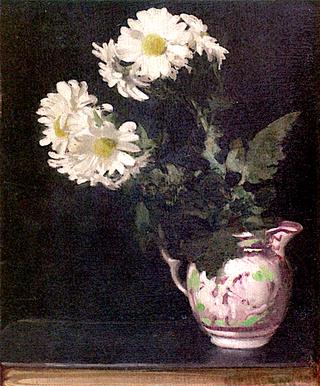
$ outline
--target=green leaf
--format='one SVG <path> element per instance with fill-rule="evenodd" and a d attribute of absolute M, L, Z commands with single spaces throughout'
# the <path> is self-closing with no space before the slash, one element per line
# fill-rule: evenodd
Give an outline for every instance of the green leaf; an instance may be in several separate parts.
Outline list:
<path fill-rule="evenodd" d="M 208 326 L 211 326 L 211 320 L 208 318 L 204 318 L 206 317 L 202 318 L 201 317 L 201 322 Z"/>
<path fill-rule="evenodd" d="M 135 224 L 139 232 L 145 232 L 149 227 L 150 229 L 150 215 L 149 211 L 143 202 L 139 202 L 136 207 L 136 209 Z"/>
<path fill-rule="evenodd" d="M 196 309 L 198 312 L 202 312 L 205 311 L 205 305 L 201 303 L 197 303 L 196 308 Z"/>
<path fill-rule="evenodd" d="M 163 173 L 160 169 L 156 168 L 152 170 L 149 175 L 151 183 L 157 187 L 158 188 L 165 185 L 166 183 L 166 174 Z"/>
<path fill-rule="evenodd" d="M 140 202 L 136 205 L 135 212 L 135 223 L 137 231 L 136 233 L 140 248 L 142 252 L 146 251 L 147 246 L 152 238 L 152 231 L 150 215 L 148 208 L 145 206 L 144 202 Z"/>
<path fill-rule="evenodd" d="M 104 121 L 105 120 L 114 124 L 114 125 L 118 125 L 117 124 L 118 117 L 116 113 L 112 113 L 108 114 L 108 115 L 104 117 Z"/>
<path fill-rule="evenodd" d="M 220 94 L 218 95 L 211 95 L 208 99 L 207 101 L 209 110 L 212 114 L 216 115 L 219 111 L 228 109 L 228 108 L 232 107 L 232 103 L 231 99 L 226 96 L 224 92 L 223 94 L 225 95 Z"/>
<path fill-rule="evenodd" d="M 255 215 L 257 216 L 261 214 L 264 210 L 263 208 L 255 205 L 254 204 L 251 208 L 251 212 Z"/>
<path fill-rule="evenodd" d="M 247 191 L 242 187 L 244 186 L 235 186 L 232 190 L 232 198 L 235 199 L 243 199 L 249 202 L 254 202 L 254 197 L 253 193 Z"/>
<path fill-rule="evenodd" d="M 206 132 L 207 136 L 205 142 L 204 141 L 205 149 L 202 154 L 203 158 L 207 160 L 210 164 L 210 168 L 215 171 L 218 175 L 223 176 L 225 175 L 225 165 L 218 162 L 216 157 L 221 150 L 219 146 L 217 141 L 222 135 L 213 125 L 209 125 L 204 117 L 200 121 Z"/>
<path fill-rule="evenodd" d="M 185 209 L 183 212 L 183 214 L 190 216 L 194 216 L 199 218 L 205 220 L 209 218 L 211 213 L 210 214 L 210 210 L 202 210 L 204 211 L 197 209 Z"/>
<path fill-rule="evenodd" d="M 191 275 L 188 280 L 188 287 L 193 289 L 198 290 L 200 285 L 200 276 L 197 270 L 193 270 Z"/>
<path fill-rule="evenodd" d="M 221 133 L 216 126 L 212 124 L 215 113 L 215 109 L 214 105 L 210 106 L 210 102 L 214 104 L 214 97 L 211 101 L 209 98 L 209 108 L 202 109 L 198 104 L 198 103 L 191 99 L 191 102 L 197 114 L 197 120 L 198 126 L 202 128 L 206 134 L 206 139 L 204 143 L 205 149 L 202 154 L 202 157 L 208 161 L 211 169 L 215 171 L 219 176 L 225 176 L 225 165 L 217 161 L 216 156 L 221 150 L 218 144 L 218 139 L 222 137 Z"/>
<path fill-rule="evenodd" d="M 239 325 L 246 327 L 249 327 L 253 325 L 261 319 L 261 316 L 255 315 L 253 316 L 252 316 L 248 318 L 243 322 Z"/>
<path fill-rule="evenodd" d="M 216 320 L 215 323 L 217 326 L 221 327 L 225 326 L 225 321 L 223 320 Z"/>
<path fill-rule="evenodd" d="M 236 238 L 232 236 L 232 230 L 228 229 L 221 229 L 212 233 L 210 232 L 205 236 L 198 233 L 197 237 L 180 245 L 184 253 L 189 258 L 195 263 L 199 271 L 206 271 L 207 278 L 211 278 L 218 275 L 218 271 L 226 261 L 238 257 L 237 253 L 238 247 Z"/>
<path fill-rule="evenodd" d="M 242 174 L 245 164 L 245 150 L 243 146 L 242 140 L 240 138 L 236 138 L 231 144 L 231 148 L 228 154 L 226 161 L 226 166 L 228 170 Z"/>
<path fill-rule="evenodd" d="M 273 175 L 277 172 L 278 163 L 285 158 L 282 147 L 282 143 L 286 135 L 300 114 L 300 112 L 292 112 L 294 113 L 289 113 L 273 122 L 264 129 L 257 133 L 253 140 L 249 142 L 249 148 L 247 153 L 246 162 L 242 183 L 246 181 L 254 184 L 258 183 L 262 180 L 266 180 L 271 179 Z"/>
<path fill-rule="evenodd" d="M 261 215 L 265 209 L 257 205 L 254 194 L 245 190 L 242 186 L 236 186 L 231 190 L 232 200 L 230 203 L 230 208 L 234 214 L 240 216 L 243 226 L 250 224 L 254 227 L 262 227 L 264 224 Z"/>
<path fill-rule="evenodd" d="M 182 184 L 184 179 L 184 173 L 182 169 L 175 166 L 174 164 L 168 163 L 166 166 L 168 174 L 168 181 L 169 183 L 177 186 Z"/>
<path fill-rule="evenodd" d="M 251 216 L 245 219 L 245 224 L 248 224 L 258 228 L 264 226 L 264 222 L 261 217 L 262 216 L 257 215 L 255 216 Z"/>
<path fill-rule="evenodd" d="M 103 119 L 100 116 L 96 110 L 93 110 L 93 113 L 94 121 L 99 128 L 103 123 Z"/>
<path fill-rule="evenodd" d="M 149 173 L 147 178 L 149 193 L 151 192 L 150 189 L 153 185 L 152 191 L 152 195 L 161 195 L 168 205 L 175 205 L 177 202 L 181 193 L 185 190 L 185 169 L 181 167 L 178 167 L 172 164 L 166 164 L 166 170 L 163 171 L 157 168 L 154 169 Z"/>
<path fill-rule="evenodd" d="M 151 139 L 148 136 L 147 132 L 141 124 L 139 124 L 138 129 L 139 136 L 140 138 L 139 145 L 142 151 L 151 151 L 156 148 L 156 143 Z"/>

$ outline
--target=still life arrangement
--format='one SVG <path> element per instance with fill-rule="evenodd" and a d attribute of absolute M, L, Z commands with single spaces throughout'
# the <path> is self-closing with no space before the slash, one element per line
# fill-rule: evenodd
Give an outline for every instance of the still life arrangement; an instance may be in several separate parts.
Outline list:
<path fill-rule="evenodd" d="M 135 215 L 136 234 L 142 253 L 156 246 L 170 267 L 172 278 L 178 287 L 188 298 L 195 317 L 202 328 L 217 346 L 232 348 L 253 348 L 266 344 L 284 318 L 291 290 L 291 271 L 285 257 L 285 246 L 293 236 L 302 230 L 302 226 L 296 222 L 282 220 L 279 224 L 269 210 L 277 193 L 272 179 L 285 155 L 282 145 L 301 112 L 288 112 L 260 130 L 250 139 L 245 134 L 231 140 L 224 129 L 223 120 L 233 102 L 224 89 L 223 74 L 223 63 L 231 53 L 209 34 L 207 25 L 196 16 L 187 14 L 173 15 L 166 9 L 151 8 L 139 12 L 121 28 L 119 36 L 101 44 L 93 43 L 93 53 L 99 60 L 99 72 L 103 80 L 123 101 L 118 107 L 114 102 L 98 104 L 98 99 L 90 93 L 87 83 L 74 80 L 57 82 L 56 90 L 42 99 L 37 114 L 41 116 L 38 120 L 44 127 L 40 145 L 50 147 L 48 165 L 76 183 L 91 186 L 101 184 L 115 194 L 129 196 Z M 129 100 L 142 105 L 154 100 L 165 111 L 167 105 L 174 107 L 165 119 L 154 118 L 153 128 L 132 120 L 125 104 Z M 185 111 L 192 121 L 193 132 L 180 144 L 170 126 L 170 121 L 177 119 L 174 110 Z M 178 270 L 182 260 L 188 263 L 186 284 L 179 279 Z"/>

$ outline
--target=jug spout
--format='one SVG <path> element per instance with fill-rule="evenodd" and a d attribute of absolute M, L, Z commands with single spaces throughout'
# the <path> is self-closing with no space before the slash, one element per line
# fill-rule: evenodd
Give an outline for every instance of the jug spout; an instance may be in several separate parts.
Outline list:
<path fill-rule="evenodd" d="M 269 243 L 272 249 L 278 256 L 283 257 L 285 256 L 285 248 L 288 243 L 296 234 L 300 233 L 303 229 L 302 225 L 298 223 L 290 221 L 282 221 L 278 227 L 270 229 L 266 232 Z"/>

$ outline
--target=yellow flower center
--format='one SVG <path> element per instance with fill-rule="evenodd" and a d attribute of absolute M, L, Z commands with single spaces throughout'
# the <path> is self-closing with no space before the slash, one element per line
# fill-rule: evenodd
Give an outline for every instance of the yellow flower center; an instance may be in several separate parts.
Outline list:
<path fill-rule="evenodd" d="M 63 130 L 60 125 L 60 117 L 58 117 L 54 122 L 53 126 L 55 134 L 58 138 L 66 138 L 68 137 L 68 133 Z M 65 126 L 64 128 L 66 128 Z"/>
<path fill-rule="evenodd" d="M 166 41 L 160 36 L 156 34 L 149 34 L 143 39 L 142 44 L 143 53 L 148 56 L 159 56 L 163 54 L 166 50 Z"/>
<path fill-rule="evenodd" d="M 93 144 L 93 150 L 96 155 L 105 158 L 109 158 L 116 147 L 116 142 L 106 137 L 102 137 L 95 140 Z"/>

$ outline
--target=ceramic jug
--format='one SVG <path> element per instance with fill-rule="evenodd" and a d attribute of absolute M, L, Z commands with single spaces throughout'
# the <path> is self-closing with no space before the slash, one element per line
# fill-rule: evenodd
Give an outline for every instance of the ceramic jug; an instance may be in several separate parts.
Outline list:
<path fill-rule="evenodd" d="M 257 238 L 254 233 L 248 232 L 233 235 L 238 247 L 237 255 L 224 262 L 214 277 L 208 278 L 206 271 L 199 271 L 195 263 L 188 264 L 186 284 L 181 281 L 178 270 L 181 262 L 171 257 L 165 247 L 160 248 L 162 256 L 169 266 L 172 278 L 177 287 L 187 296 L 194 315 L 204 332 L 211 336 L 211 342 L 221 347 L 242 349 L 259 347 L 265 345 L 270 339 L 284 318 L 290 297 L 292 282 L 292 272 L 285 256 L 285 247 L 292 237 L 302 231 L 302 225 L 289 221 L 282 221 L 278 227 L 264 231 L 264 238 Z"/>

